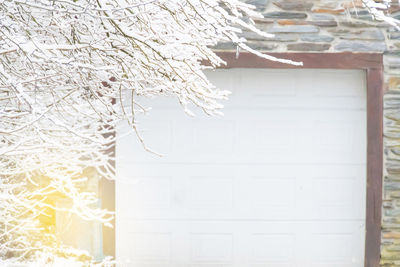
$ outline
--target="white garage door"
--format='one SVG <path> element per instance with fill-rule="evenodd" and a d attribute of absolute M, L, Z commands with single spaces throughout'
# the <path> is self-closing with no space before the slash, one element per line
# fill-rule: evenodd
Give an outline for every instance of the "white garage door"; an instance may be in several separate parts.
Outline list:
<path fill-rule="evenodd" d="M 151 148 L 166 155 L 162 158 L 144 152 L 134 135 L 123 137 L 117 143 L 117 169 L 116 206 L 117 211 L 116 238 L 117 259 L 121 266 L 148 267 L 185 267 L 316 266 L 336 267 L 363 266 L 365 230 L 366 146 L 366 92 L 365 75 L 362 71 L 344 70 L 292 70 L 232 69 L 213 72 L 207 74 L 215 84 L 234 93 L 224 109 L 225 117 L 207 117 L 200 113 L 194 118 L 187 117 L 175 101 L 153 100 L 153 111 L 147 116 L 141 118 L 144 139 Z"/>

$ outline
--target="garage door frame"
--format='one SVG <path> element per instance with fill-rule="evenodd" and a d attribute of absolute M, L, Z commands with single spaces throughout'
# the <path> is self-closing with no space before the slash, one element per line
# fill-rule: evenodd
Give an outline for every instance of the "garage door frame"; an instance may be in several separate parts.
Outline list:
<path fill-rule="evenodd" d="M 267 53 L 279 58 L 284 58 L 303 62 L 303 66 L 297 66 L 279 63 L 263 59 L 247 52 L 240 53 L 238 58 L 235 52 L 216 52 L 224 60 L 228 63 L 220 68 L 266 68 L 283 69 L 304 68 L 327 69 L 357 69 L 366 71 L 367 93 L 367 167 L 366 210 L 365 267 L 374 267 L 379 266 L 380 257 L 381 231 L 382 191 L 383 163 L 383 97 L 384 91 L 383 68 L 383 55 L 380 53 L 353 53 L 349 52 L 339 53 Z M 115 182 L 104 179 L 101 180 L 100 187 L 103 208 L 111 210 L 115 210 Z M 111 229 L 103 227 L 103 251 L 105 255 L 110 255 L 115 256 L 115 227 Z M 115 145 L 110 152 L 115 153 Z M 115 166 L 115 161 L 111 163 Z"/>

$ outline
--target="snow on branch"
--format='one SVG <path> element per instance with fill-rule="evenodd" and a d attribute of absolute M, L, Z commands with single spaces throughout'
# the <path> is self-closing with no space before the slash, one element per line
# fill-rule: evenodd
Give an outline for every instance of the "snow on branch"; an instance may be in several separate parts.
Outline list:
<path fill-rule="evenodd" d="M 385 0 L 377 2 L 373 0 L 362 0 L 362 2 L 365 7 L 370 13 L 374 18 L 376 20 L 385 22 L 393 26 L 398 30 L 400 30 L 400 20 L 397 19 L 390 16 L 385 13 L 386 10 L 390 8 L 392 1 L 390 0 Z M 398 2 L 400 1 L 395 1 Z"/>
<path fill-rule="evenodd" d="M 210 49 L 221 41 L 231 41 L 243 49 L 268 59 L 293 64 L 297 63 L 261 54 L 245 45 L 245 39 L 238 37 L 243 28 L 267 37 L 272 36 L 256 29 L 250 18 L 262 16 L 250 5 L 234 0 L 0 0 L 0 232 L 0 262 L 17 265 L 25 263 L 31 267 L 34 260 L 46 258 L 45 262 L 55 262 L 54 255 L 74 255 L 61 246 L 54 233 L 55 212 L 64 211 L 74 214 L 85 220 L 96 220 L 109 226 L 113 213 L 96 207 L 98 199 L 96 192 L 89 192 L 85 186 L 95 176 L 114 179 L 113 154 L 110 149 L 115 141 L 115 126 L 121 121 L 127 121 L 143 143 L 137 128 L 136 115 L 147 110 L 141 104 L 138 96 L 150 97 L 160 95 L 175 97 L 185 110 L 190 113 L 189 105 L 196 105 L 210 115 L 219 114 L 222 106 L 219 102 L 227 98 L 228 92 L 219 90 L 210 83 L 202 71 L 207 68 L 200 63 L 207 61 L 213 68 L 225 63 Z M 66 199 L 70 201 L 68 208 L 57 206 L 57 199 Z"/>

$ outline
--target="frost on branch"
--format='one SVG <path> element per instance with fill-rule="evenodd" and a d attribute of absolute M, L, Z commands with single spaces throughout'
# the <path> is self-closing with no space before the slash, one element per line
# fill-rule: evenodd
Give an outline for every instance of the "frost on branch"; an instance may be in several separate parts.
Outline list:
<path fill-rule="evenodd" d="M 111 212 L 97 208 L 98 195 L 85 189 L 89 179 L 93 179 L 93 170 L 101 177 L 112 179 L 114 174 L 112 148 L 115 139 L 114 126 L 125 119 L 137 134 L 136 115 L 146 110 L 137 99 L 141 96 L 149 97 L 163 95 L 176 98 L 186 111 L 190 113 L 189 105 L 199 106 L 207 114 L 219 114 L 222 107 L 219 101 L 226 99 L 228 92 L 217 90 L 203 75 L 201 62 L 208 61 L 213 68 L 224 62 L 209 48 L 221 41 L 232 41 L 241 48 L 272 60 L 279 60 L 252 51 L 238 35 L 242 27 L 263 35 L 269 36 L 257 30 L 250 18 L 259 16 L 250 5 L 234 0 L 55 0 L 0 0 L 0 176 L 0 261 L 6 264 L 16 265 L 25 264 L 33 267 L 32 262 L 55 263 L 59 256 L 72 258 L 73 254 L 82 261 L 90 262 L 90 258 L 67 252 L 54 233 L 55 214 L 60 211 L 76 215 L 85 220 L 97 220 L 109 226 L 112 216 Z M 56 202 L 61 199 L 70 201 L 69 207 L 59 207 Z"/>
<path fill-rule="evenodd" d="M 390 8 L 392 2 L 397 2 L 398 5 L 399 1 L 400 0 L 391 1 L 393 0 L 384 0 L 380 1 L 372 0 L 361 0 L 361 1 L 363 5 L 369 12 L 374 18 L 375 20 L 382 21 L 389 24 L 390 25 L 394 26 L 397 30 L 400 30 L 400 20 L 397 19 L 388 15 L 387 15 L 385 11 Z"/>

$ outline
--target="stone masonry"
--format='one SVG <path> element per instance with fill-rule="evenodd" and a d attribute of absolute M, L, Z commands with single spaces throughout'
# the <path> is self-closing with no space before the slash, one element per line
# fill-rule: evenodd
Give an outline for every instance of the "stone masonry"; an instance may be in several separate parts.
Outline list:
<path fill-rule="evenodd" d="M 271 39 L 264 38 L 253 33 L 244 32 L 243 35 L 248 41 L 249 46 L 260 51 L 273 52 L 324 52 L 328 53 L 348 51 L 355 52 L 376 52 L 384 54 L 385 89 L 384 104 L 384 170 L 383 195 L 381 257 L 381 266 L 400 266 L 400 31 L 382 22 L 377 21 L 364 9 L 360 0 L 247 0 L 247 2 L 256 5 L 258 10 L 263 14 L 265 18 L 255 20 L 258 28 L 266 32 L 274 33 L 275 37 Z M 394 18 L 400 19 L 400 7 L 399 3 L 393 3 L 387 13 Z M 227 50 L 236 49 L 231 43 L 218 44 L 217 49 Z"/>

